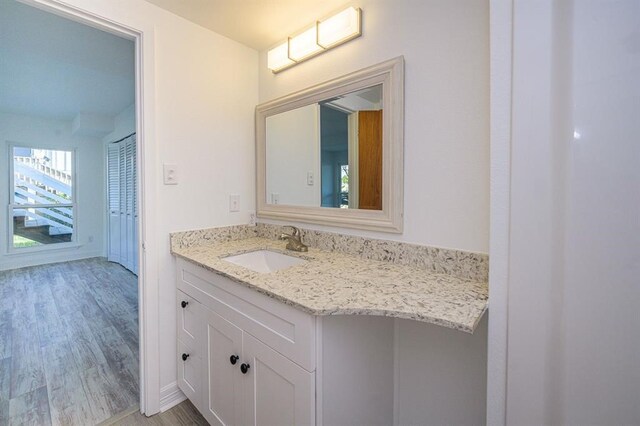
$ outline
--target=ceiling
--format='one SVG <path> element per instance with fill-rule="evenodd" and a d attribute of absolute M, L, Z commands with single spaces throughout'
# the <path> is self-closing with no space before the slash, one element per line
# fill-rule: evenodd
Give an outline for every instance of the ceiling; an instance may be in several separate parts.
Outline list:
<path fill-rule="evenodd" d="M 135 101 L 135 47 L 133 42 L 11 0 L 0 0 L 0 111 L 71 121 L 79 112 L 115 116 Z"/>
<path fill-rule="evenodd" d="M 133 42 L 26 5 L 14 0 L 0 0 L 0 111 L 71 121 L 79 113 L 97 114 L 115 116 L 135 101 L 135 47 Z M 336 11 L 351 2 L 343 0 L 146 0 L 204 27 L 258 50 L 270 47 L 318 19 Z"/>
<path fill-rule="evenodd" d="M 258 50 L 271 47 L 293 33 L 300 30 L 351 2 L 347 0 L 147 0 L 147 1 L 206 28 Z"/>

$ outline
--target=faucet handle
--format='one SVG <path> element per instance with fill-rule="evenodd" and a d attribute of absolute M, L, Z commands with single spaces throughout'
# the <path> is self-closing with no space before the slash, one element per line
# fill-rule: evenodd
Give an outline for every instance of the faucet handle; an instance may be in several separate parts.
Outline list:
<path fill-rule="evenodd" d="M 285 227 L 288 227 L 292 229 L 292 236 L 298 237 L 300 236 L 300 232 L 299 228 L 296 227 L 291 225 L 285 225 Z"/>

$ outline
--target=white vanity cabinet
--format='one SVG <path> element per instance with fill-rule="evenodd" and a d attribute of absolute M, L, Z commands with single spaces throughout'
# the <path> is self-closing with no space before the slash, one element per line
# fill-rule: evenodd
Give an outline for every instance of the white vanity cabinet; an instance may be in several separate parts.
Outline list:
<path fill-rule="evenodd" d="M 202 306 L 194 299 L 183 293 L 178 293 L 179 307 L 177 312 L 178 324 L 178 346 L 177 350 L 178 362 L 178 385 L 185 395 L 193 402 L 196 407 L 201 408 L 202 382 L 201 378 L 202 368 L 201 344 L 202 328 L 202 323 L 201 319 L 203 310 Z"/>
<path fill-rule="evenodd" d="M 202 379 L 204 384 L 202 397 L 205 403 L 201 412 L 212 425 L 234 425 L 242 423 L 243 414 L 242 403 L 245 398 L 242 391 L 244 378 L 240 372 L 240 365 L 244 363 L 242 347 L 243 331 L 214 312 L 207 309 L 205 313 L 205 330 L 204 341 L 206 362 L 202 374 Z"/>
<path fill-rule="evenodd" d="M 245 390 L 244 394 L 248 397 L 245 414 L 248 415 L 244 424 L 251 425 L 315 425 L 315 372 L 309 372 L 250 335 L 245 333 L 243 337 L 243 351 L 244 357 L 251 366 L 247 373 L 249 380 L 244 381 Z"/>
<path fill-rule="evenodd" d="M 177 284 L 178 356 L 179 387 L 212 425 L 315 425 L 315 317 L 309 315 L 197 266 L 179 259 Z"/>
<path fill-rule="evenodd" d="M 417 321 L 374 315 L 327 315 L 315 316 L 265 295 L 245 284 L 237 282 L 178 257 L 177 262 L 178 386 L 212 425 L 256 425 L 271 426 L 300 425 L 329 426 L 334 425 L 401 426 L 417 424 L 483 424 L 485 416 L 484 390 L 486 383 L 486 318 L 473 335 Z"/>

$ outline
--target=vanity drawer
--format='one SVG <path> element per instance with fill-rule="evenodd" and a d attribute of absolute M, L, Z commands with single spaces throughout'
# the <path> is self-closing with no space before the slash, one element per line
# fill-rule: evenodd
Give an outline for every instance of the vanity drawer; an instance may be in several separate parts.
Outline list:
<path fill-rule="evenodd" d="M 192 348 L 200 348 L 200 343 L 202 340 L 202 307 L 198 301 L 192 297 L 179 290 L 178 289 L 176 301 L 177 305 L 176 311 L 177 323 L 177 338 Z"/>
<path fill-rule="evenodd" d="M 218 314 L 309 371 L 315 371 L 315 317 L 271 298 L 222 276 L 178 258 L 177 267 L 177 285 L 179 290 L 190 296 Z"/>

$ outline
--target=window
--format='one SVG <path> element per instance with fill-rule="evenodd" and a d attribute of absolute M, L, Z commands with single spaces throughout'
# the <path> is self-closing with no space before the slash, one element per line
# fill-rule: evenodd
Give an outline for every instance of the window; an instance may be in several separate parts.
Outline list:
<path fill-rule="evenodd" d="M 75 207 L 74 172 L 74 151 L 40 149 L 14 146 L 12 160 L 12 179 L 10 227 L 13 239 L 10 243 L 10 247 L 17 250 L 23 250 L 28 248 L 66 243 L 75 241 L 74 225 Z"/>
<path fill-rule="evenodd" d="M 340 188 L 340 208 L 349 208 L 349 165 L 340 165 L 340 180 L 339 184 Z"/>

